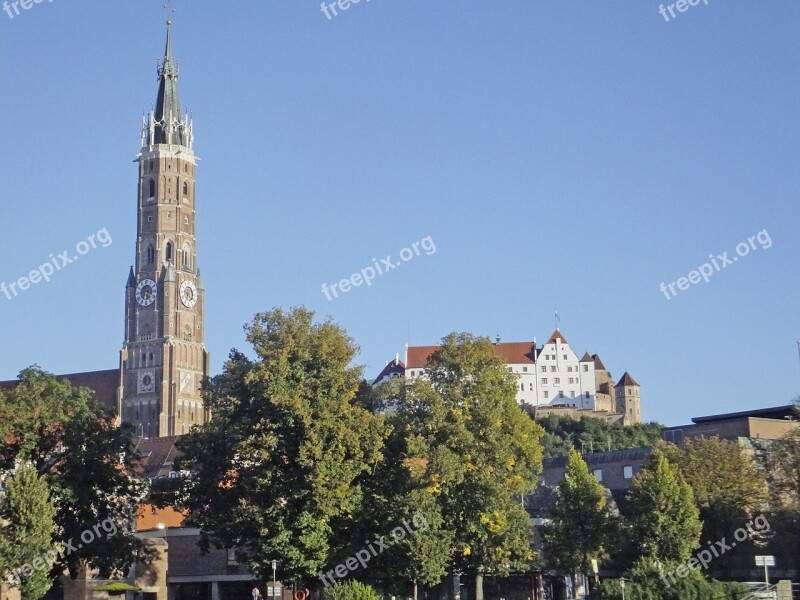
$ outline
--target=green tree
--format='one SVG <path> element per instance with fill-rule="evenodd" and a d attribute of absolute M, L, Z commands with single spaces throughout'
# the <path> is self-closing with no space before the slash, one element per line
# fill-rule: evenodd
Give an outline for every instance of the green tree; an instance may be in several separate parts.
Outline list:
<path fill-rule="evenodd" d="M 417 467 L 426 492 L 436 499 L 447 530 L 453 534 L 453 567 L 474 576 L 476 600 L 482 600 L 482 582 L 484 573 L 505 575 L 513 568 L 525 569 L 534 558 L 531 546 L 532 523 L 520 503 L 520 495 L 534 488 L 541 468 L 541 429 L 518 406 L 516 400 L 516 381 L 496 355 L 488 339 L 453 333 L 445 338 L 427 364 L 427 377 L 404 386 L 398 408 L 397 427 L 405 432 L 405 461 Z"/>
<path fill-rule="evenodd" d="M 222 374 L 212 381 L 205 393 L 212 416 L 210 422 L 196 429 L 178 443 L 183 455 L 178 468 L 193 472 L 178 500 L 191 513 L 190 520 L 202 529 L 205 543 L 235 549 L 255 574 L 271 573 L 271 560 L 280 560 L 286 578 L 311 578 L 327 564 L 338 538 L 334 533 L 353 531 L 355 518 L 363 499 L 362 482 L 379 464 L 387 427 L 382 419 L 365 409 L 359 395 L 362 368 L 350 365 L 358 348 L 340 327 L 329 321 L 314 324 L 314 314 L 302 307 L 287 312 L 277 309 L 257 315 L 246 329 L 248 343 L 252 343 L 258 360 L 251 360 L 237 351 L 232 352 Z"/>
<path fill-rule="evenodd" d="M 577 573 L 589 574 L 591 560 L 604 558 L 607 554 L 616 530 L 616 523 L 607 506 L 604 488 L 589 471 L 586 463 L 576 449 L 571 449 L 567 462 L 564 479 L 558 486 L 556 498 L 550 512 L 551 522 L 543 529 L 543 537 L 554 565 L 565 575 L 573 576 Z"/>
<path fill-rule="evenodd" d="M 662 438 L 663 426 L 656 423 L 638 424 L 626 426 L 621 423 L 610 423 L 605 420 L 592 417 L 583 417 L 577 420 L 566 416 L 550 415 L 538 421 L 546 433 L 543 438 L 544 454 L 545 458 L 560 456 L 568 456 L 570 449 L 574 447 L 585 452 L 600 452 L 642 447 L 652 447 L 658 444 Z"/>
<path fill-rule="evenodd" d="M 639 556 L 647 565 L 657 561 L 666 564 L 686 561 L 698 546 L 702 527 L 692 489 L 669 462 L 661 450 L 655 449 L 646 466 L 634 479 L 632 487 L 628 495 L 632 511 L 632 529 Z"/>
<path fill-rule="evenodd" d="M 17 386 L 0 390 L 0 471 L 8 471 L 19 461 L 30 462 L 47 484 L 56 509 L 56 540 L 66 546 L 66 551 L 60 554 L 52 572 L 53 576 L 67 568 L 74 577 L 82 565 L 99 571 L 101 577 L 123 574 L 136 558 L 146 561 L 149 556 L 133 532 L 130 516 L 145 490 L 133 472 L 136 456 L 132 442 L 132 430 L 127 426 L 118 426 L 113 411 L 97 402 L 88 389 L 74 387 L 67 381 L 59 379 L 35 366 L 21 372 Z M 87 530 L 93 532 L 93 542 L 81 544 L 79 536 Z"/>
<path fill-rule="evenodd" d="M 0 581 L 14 581 L 26 599 L 37 600 L 47 592 L 51 585 L 50 570 L 47 565 L 55 558 L 54 544 L 55 518 L 56 512 L 46 481 L 39 477 L 34 467 L 26 462 L 7 476 L 5 493 L 0 492 Z"/>
<path fill-rule="evenodd" d="M 773 442 L 770 446 L 767 453 L 767 463 L 769 475 L 769 483 L 772 495 L 776 537 L 775 543 L 783 547 L 800 547 L 800 426 L 798 426 L 778 440 Z M 795 567 L 800 568 L 800 553 L 794 553 Z"/>
<path fill-rule="evenodd" d="M 683 446 L 665 445 L 662 449 L 672 465 L 692 488 L 694 499 L 699 509 L 704 531 L 703 541 L 712 541 L 730 535 L 741 522 L 754 516 L 768 499 L 767 477 L 744 448 L 737 443 L 715 437 L 687 439 Z"/>

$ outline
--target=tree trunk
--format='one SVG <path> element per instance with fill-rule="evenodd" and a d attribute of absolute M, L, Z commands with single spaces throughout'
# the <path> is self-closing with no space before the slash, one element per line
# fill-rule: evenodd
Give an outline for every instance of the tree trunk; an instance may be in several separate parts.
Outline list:
<path fill-rule="evenodd" d="M 413 585 L 413 600 L 418 600 L 418 585 L 416 580 L 414 580 Z"/>
<path fill-rule="evenodd" d="M 481 572 L 477 570 L 475 577 L 475 600 L 484 600 L 483 589 L 483 576 Z"/>

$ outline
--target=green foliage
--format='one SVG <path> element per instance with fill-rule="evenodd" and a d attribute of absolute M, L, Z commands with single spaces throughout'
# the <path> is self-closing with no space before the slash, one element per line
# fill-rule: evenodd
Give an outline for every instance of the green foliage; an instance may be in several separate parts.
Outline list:
<path fill-rule="evenodd" d="M 666 444 L 662 449 L 671 464 L 691 487 L 703 522 L 704 541 L 712 541 L 733 533 L 736 524 L 755 515 L 762 510 L 762 506 L 768 499 L 767 477 L 744 448 L 737 443 L 716 437 L 687 439 L 682 447 Z"/>
<path fill-rule="evenodd" d="M 237 549 L 254 574 L 271 573 L 271 560 L 280 560 L 285 578 L 310 577 L 325 566 L 340 540 L 334 533 L 351 531 L 363 499 L 362 484 L 381 460 L 383 441 L 388 433 L 383 419 L 367 411 L 358 395 L 362 380 L 360 367 L 350 366 L 358 348 L 342 329 L 331 322 L 314 323 L 313 313 L 301 307 L 286 313 L 279 309 L 257 315 L 245 330 L 258 358 L 254 361 L 233 351 L 221 375 L 213 379 L 205 394 L 213 419 L 178 442 L 183 455 L 178 468 L 193 472 L 179 496 L 179 504 L 191 511 L 191 521 L 203 530 L 207 544 Z"/>
<path fill-rule="evenodd" d="M 632 525 L 635 543 L 638 548 L 639 556 L 652 561 L 658 560 L 664 563 L 687 561 L 694 549 L 698 547 L 702 527 L 691 487 L 683 480 L 678 472 L 672 467 L 662 451 L 656 448 L 652 453 L 646 466 L 634 479 L 633 484 L 628 496 L 633 514 Z"/>
<path fill-rule="evenodd" d="M 543 536 L 548 549 L 548 554 L 557 569 L 565 575 L 589 572 L 591 560 L 604 558 L 612 542 L 616 528 L 616 522 L 609 512 L 603 487 L 589 471 L 586 464 L 578 452 L 572 448 L 567 463 L 564 480 L 559 484 L 556 499 L 550 511 L 551 523 L 543 528 Z"/>
<path fill-rule="evenodd" d="M 488 339 L 454 333 L 445 338 L 430 360 L 427 371 L 428 378 L 401 384 L 399 408 L 391 421 L 399 435 L 395 443 L 412 485 L 434 499 L 443 520 L 442 528 L 452 536 L 453 566 L 474 574 L 485 572 L 505 575 L 513 568 L 525 569 L 535 559 L 531 547 L 532 522 L 520 504 L 519 495 L 534 488 L 541 468 L 541 429 L 518 406 L 516 400 L 516 382 L 495 354 Z"/>
<path fill-rule="evenodd" d="M 624 596 L 625 600 L 743 600 L 747 594 L 746 589 L 739 584 L 706 579 L 699 571 L 691 570 L 685 578 L 676 578 L 674 583 L 663 578 L 657 567 L 641 563 L 626 573 Z M 623 596 L 620 579 L 606 579 L 594 592 L 592 597 L 598 600 L 622 600 Z"/>
<path fill-rule="evenodd" d="M 542 441 L 544 449 L 544 458 L 569 455 L 569 449 L 573 447 L 584 452 L 601 452 L 643 447 L 654 447 L 662 438 L 663 426 L 657 423 L 639 424 L 624 426 L 619 423 L 610 423 L 602 419 L 591 417 L 583 417 L 577 421 L 565 416 L 550 415 L 537 421 L 545 431 Z"/>
<path fill-rule="evenodd" d="M 83 532 L 106 522 L 109 530 L 89 544 L 84 544 L 58 558 L 54 574 L 67 567 L 74 576 L 82 562 L 99 570 L 101 578 L 124 573 L 136 558 L 147 559 L 148 555 L 133 534 L 130 519 L 131 512 L 143 495 L 142 485 L 132 476 L 134 456 L 130 427 L 117 425 L 114 412 L 95 401 L 90 390 L 73 387 L 68 381 L 60 380 L 34 366 L 21 372 L 17 386 L 0 391 L 0 472 L 10 470 L 17 461 L 30 462 L 47 484 L 56 509 L 56 541 L 78 540 Z"/>
<path fill-rule="evenodd" d="M 49 567 L 33 568 L 42 565 L 41 561 L 47 557 L 47 552 L 54 549 L 53 535 L 55 528 L 55 510 L 46 481 L 38 476 L 35 469 L 29 464 L 23 464 L 7 477 L 5 494 L 0 492 L 0 576 L 0 580 L 10 580 L 15 581 L 26 599 L 37 600 L 47 592 L 51 585 Z"/>
<path fill-rule="evenodd" d="M 381 600 L 381 597 L 374 588 L 353 580 L 352 581 L 342 582 L 336 584 L 325 589 L 323 595 L 323 600 Z"/>

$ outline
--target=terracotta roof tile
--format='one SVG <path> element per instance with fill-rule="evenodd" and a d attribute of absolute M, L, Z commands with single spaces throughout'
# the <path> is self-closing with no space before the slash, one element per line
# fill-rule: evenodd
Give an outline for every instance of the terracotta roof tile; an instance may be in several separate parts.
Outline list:
<path fill-rule="evenodd" d="M 596 370 L 607 370 L 604 365 L 598 354 L 591 355 L 594 360 Z"/>
<path fill-rule="evenodd" d="M 74 387 L 84 387 L 94 391 L 96 399 L 103 404 L 116 412 L 118 407 L 117 402 L 117 394 L 120 381 L 120 371 L 117 369 L 86 372 L 61 375 L 56 375 L 56 379 L 67 379 Z M 0 382 L 0 387 L 11 387 L 17 384 L 17 380 L 6 381 Z"/>
<path fill-rule="evenodd" d="M 626 371 L 620 380 L 616 385 L 616 387 L 623 386 L 638 386 L 640 387 L 638 383 L 634 380 L 630 374 Z"/>
<path fill-rule="evenodd" d="M 560 332 L 558 328 L 557 328 L 553 333 L 547 343 L 554 343 L 557 339 L 561 341 L 562 343 L 567 344 L 569 343 L 566 340 Z"/>
<path fill-rule="evenodd" d="M 502 359 L 506 364 L 534 364 L 536 359 L 535 357 L 533 341 L 529 342 L 513 342 L 494 344 L 492 346 L 496 355 Z M 437 346 L 408 347 L 408 362 L 406 366 L 407 369 L 425 368 L 431 355 L 439 348 Z"/>

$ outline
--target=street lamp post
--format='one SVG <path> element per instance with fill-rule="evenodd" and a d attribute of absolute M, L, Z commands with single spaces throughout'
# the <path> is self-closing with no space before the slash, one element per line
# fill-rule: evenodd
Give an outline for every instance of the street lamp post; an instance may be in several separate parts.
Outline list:
<path fill-rule="evenodd" d="M 272 584 L 272 593 L 271 595 L 273 599 L 276 595 L 275 593 L 275 589 L 277 584 L 276 577 L 276 572 L 277 562 L 276 560 L 272 560 L 273 579 Z"/>
<path fill-rule="evenodd" d="M 622 600 L 625 600 L 625 581 L 624 576 L 620 581 L 622 593 Z"/>

